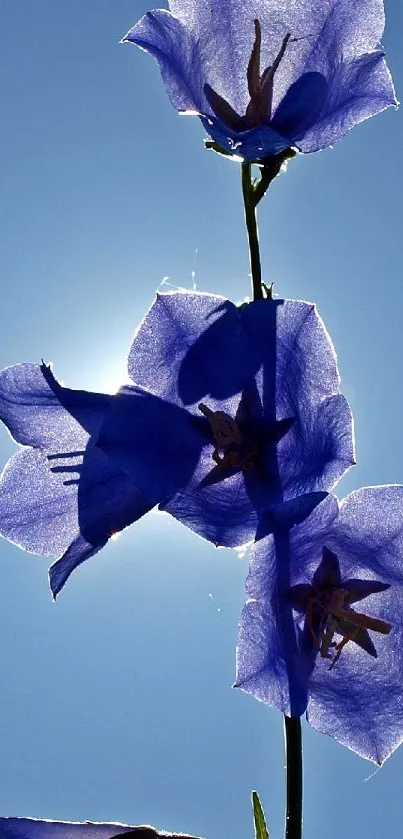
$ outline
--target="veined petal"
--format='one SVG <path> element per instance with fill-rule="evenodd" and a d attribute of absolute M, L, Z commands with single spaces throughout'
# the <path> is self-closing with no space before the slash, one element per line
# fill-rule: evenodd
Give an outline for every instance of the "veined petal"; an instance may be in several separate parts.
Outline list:
<path fill-rule="evenodd" d="M 173 107 L 180 112 L 193 111 L 205 113 L 209 111 L 203 88 L 204 84 L 202 73 L 198 41 L 194 36 L 179 20 L 166 10 L 158 9 L 146 14 L 124 37 L 123 41 L 132 42 L 153 56 L 158 62 L 163 80 Z"/>
<path fill-rule="evenodd" d="M 215 467 L 211 455 L 212 447 L 207 447 L 202 453 L 199 463 L 192 479 L 183 491 L 175 494 L 166 504 L 161 504 L 160 508 L 171 514 L 188 527 L 217 546 L 234 547 L 245 544 L 254 538 L 259 518 L 258 511 L 252 503 L 246 490 L 243 474 L 238 472 L 214 483 L 203 483 Z"/>
<path fill-rule="evenodd" d="M 0 533 L 3 537 L 30 552 L 45 556 L 56 556 L 65 550 L 78 532 L 77 485 L 84 452 L 73 452 L 71 458 L 67 452 L 64 458 L 62 454 L 59 462 L 67 470 L 63 473 L 56 473 L 51 471 L 52 464 L 41 450 L 23 450 L 10 459 L 3 472 L 0 485 Z"/>
<path fill-rule="evenodd" d="M 334 529 L 336 534 L 347 541 L 354 543 L 355 550 L 359 552 L 359 563 L 362 567 L 365 563 L 365 558 L 369 552 L 371 569 L 376 577 L 381 578 L 386 582 L 403 584 L 403 565 L 401 559 L 403 552 L 403 485 L 385 485 L 383 486 L 365 487 L 349 494 L 341 503 L 340 514 Z"/>
<path fill-rule="evenodd" d="M 300 404 L 296 413 L 297 418 L 290 430 L 279 442 L 277 447 L 279 476 L 284 499 L 288 500 L 300 494 L 322 489 L 331 490 L 345 473 L 355 464 L 354 449 L 353 419 L 350 407 L 342 395 L 338 394 L 321 401 L 318 405 Z"/>
<path fill-rule="evenodd" d="M 305 71 L 314 71 L 323 73 L 327 79 L 334 66 L 360 58 L 375 51 L 379 48 L 385 24 L 384 0 L 357 0 L 353 4 L 347 0 L 333 0 L 328 6 L 326 14 L 320 27 L 316 27 L 312 37 L 308 40 L 310 48 L 305 60 Z"/>
<path fill-rule="evenodd" d="M 298 495 L 322 489 L 329 490 L 354 462 L 354 446 L 352 416 L 347 402 L 339 393 L 339 377 L 335 352 L 329 336 L 315 307 L 311 304 L 301 301 L 273 300 L 251 304 L 241 311 L 245 332 L 254 341 L 255 351 L 262 361 L 256 380 L 261 397 L 265 417 L 269 420 L 287 417 L 295 418 L 290 430 L 277 443 L 277 464 L 279 484 L 284 499 L 290 499 Z"/>
<path fill-rule="evenodd" d="M 332 529 L 339 514 L 339 504 L 337 498 L 329 493 L 320 503 L 316 505 L 310 515 L 300 524 L 291 527 L 289 536 L 290 540 L 290 555 L 296 556 L 299 566 L 311 561 L 308 575 L 304 574 L 300 579 L 293 579 L 292 585 L 311 583 L 311 579 L 321 560 L 322 552 L 322 542 Z M 276 545 L 273 533 L 255 544 L 251 551 L 249 572 L 246 582 L 246 588 L 249 599 L 262 601 L 271 596 L 272 590 L 273 575 L 276 561 Z M 283 530 L 282 522 L 278 530 Z"/>
<path fill-rule="evenodd" d="M 271 609 L 269 603 L 264 605 L 255 601 L 248 601 L 242 612 L 238 631 L 235 686 L 264 703 L 276 708 L 281 712 L 289 716 L 299 716 L 305 712 L 307 705 L 307 681 L 303 672 L 304 661 L 293 656 L 293 666 L 289 666 L 289 647 L 291 653 L 296 643 L 292 632 L 285 632 L 278 627 L 285 617 L 285 609 L 281 616 Z M 289 605 L 290 617 L 292 610 Z"/>
<path fill-rule="evenodd" d="M 208 395 L 215 400 L 222 400 L 240 392 L 246 382 L 258 369 L 259 359 L 253 357 L 253 347 L 246 347 L 239 308 L 223 297 L 201 293 L 175 292 L 159 294 L 136 333 L 129 355 L 128 364 L 129 375 L 136 384 L 175 404 L 184 405 L 195 405 Z"/>
<path fill-rule="evenodd" d="M 218 545 L 237 546 L 254 539 L 260 514 L 267 508 L 305 493 L 330 489 L 354 461 L 354 452 L 351 411 L 340 393 L 336 356 L 330 339 L 314 306 L 301 301 L 267 300 L 236 307 L 227 301 L 205 295 L 176 293 L 160 296 L 146 317 L 134 341 L 129 360 L 130 375 L 137 381 L 152 381 L 159 390 L 174 402 L 193 406 L 189 413 L 150 394 L 144 396 L 144 422 L 139 391 L 127 388 L 110 411 L 99 444 L 125 469 L 130 469 L 137 483 L 147 496 L 198 533 Z M 248 432 L 252 446 L 257 445 L 262 459 L 254 470 L 223 474 L 214 459 L 214 439 L 201 431 L 200 399 L 205 409 L 222 411 L 237 421 L 240 406 L 248 393 L 253 393 L 257 405 L 260 428 L 287 421 L 289 427 L 276 441 L 267 441 L 257 429 Z M 157 426 L 167 428 L 167 433 L 158 433 Z M 158 486 L 166 495 L 156 496 Z"/>
<path fill-rule="evenodd" d="M 58 384 L 47 365 L 21 364 L 0 371 L 0 417 L 16 441 L 23 444 L 44 448 L 50 451 L 69 447 L 70 451 L 85 447 L 90 435 L 96 436 L 113 397 L 107 395 L 67 389 Z"/>
<path fill-rule="evenodd" d="M 403 673 L 403 516 L 403 486 L 366 487 L 353 493 L 338 508 L 337 499 L 329 495 L 301 525 L 297 524 L 286 532 L 283 526 L 252 548 L 247 588 L 250 598 L 242 615 L 239 633 L 237 686 L 287 713 L 294 713 L 305 693 L 309 724 L 366 758 L 381 764 L 403 740 L 403 703 L 400 696 Z"/>
<path fill-rule="evenodd" d="M 306 131 L 304 126 L 294 128 L 294 141 L 303 152 L 312 152 L 325 148 L 339 140 L 355 125 L 391 106 L 396 106 L 397 102 L 391 76 L 382 53 L 375 52 L 342 64 L 335 68 L 332 78 L 329 80 L 328 91 L 320 116 L 315 124 Z"/>
<path fill-rule="evenodd" d="M 77 487 L 78 526 L 79 534 L 69 546 L 66 552 L 50 567 L 49 576 L 52 592 L 55 598 L 72 572 L 78 565 L 95 554 L 107 543 L 109 539 L 131 524 L 138 520 L 155 505 L 147 500 L 134 483 L 130 475 L 123 471 L 104 453 L 97 447 L 89 447 L 84 457 Z"/>
<path fill-rule="evenodd" d="M 338 502 L 334 496 L 328 495 L 301 524 L 285 530 L 283 523 L 270 535 L 255 544 L 250 553 L 250 567 L 246 585 L 249 598 L 242 613 L 238 633 L 236 686 L 260 700 L 275 707 L 283 713 L 294 716 L 302 715 L 307 708 L 309 678 L 314 661 L 311 654 L 307 656 L 300 654 L 301 633 L 295 621 L 292 603 L 285 595 L 292 585 L 310 584 L 311 580 L 304 576 L 294 578 L 293 573 L 297 557 L 302 565 L 301 556 L 311 558 L 320 557 L 323 535 L 332 524 L 338 513 Z"/>
<path fill-rule="evenodd" d="M 365 758 L 381 765 L 403 741 L 403 705 L 401 695 L 401 687 L 403 676 L 403 622 L 402 618 L 403 590 L 402 583 L 391 583 L 389 590 L 373 594 L 363 599 L 357 607 L 358 611 L 389 622 L 392 626 L 391 634 L 370 633 L 376 652 L 375 658 L 353 643 L 348 643 L 335 667 L 329 672 L 320 660 L 313 670 L 310 679 L 307 718 L 310 725 L 322 733 L 327 734 Z M 385 554 L 382 550 L 378 568 L 373 568 L 371 551 L 364 559 L 364 549 L 362 555 L 363 565 L 355 565 L 354 574 L 368 576 L 369 572 L 379 577 L 379 567 Z M 339 533 L 338 550 L 346 554 L 355 553 L 354 544 Z M 403 558 L 401 550 L 394 555 L 394 563 Z M 387 570 L 382 579 L 392 579 Z"/>
<path fill-rule="evenodd" d="M 30 552 L 45 556 L 63 556 L 53 567 L 51 574 L 51 586 L 55 597 L 75 567 L 103 547 L 111 536 L 139 518 L 152 507 L 125 473 L 96 448 L 89 446 L 85 452 L 68 452 L 47 456 L 39 450 L 25 450 L 12 457 L 3 473 L 0 485 L 0 535 Z"/>

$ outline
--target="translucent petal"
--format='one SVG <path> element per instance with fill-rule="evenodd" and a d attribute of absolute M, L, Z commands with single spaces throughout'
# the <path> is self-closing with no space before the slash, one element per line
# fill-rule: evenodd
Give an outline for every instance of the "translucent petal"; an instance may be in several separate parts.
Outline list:
<path fill-rule="evenodd" d="M 118 422 L 112 433 L 115 443 L 101 439 L 101 444 L 112 457 L 118 456 L 121 468 L 126 468 L 133 454 L 131 469 L 137 477 L 145 472 L 147 484 L 139 484 L 150 500 L 152 487 L 164 483 L 167 499 L 160 498 L 163 508 L 213 543 L 228 546 L 240 545 L 254 538 L 260 515 L 264 509 L 306 493 L 330 489 L 354 461 L 354 454 L 351 412 L 344 398 L 338 394 L 339 380 L 335 353 L 327 332 L 313 305 L 299 301 L 268 300 L 237 307 L 227 301 L 206 295 L 177 293 L 159 296 L 141 326 L 133 343 L 128 367 L 134 380 L 153 383 L 159 394 L 177 403 L 192 406 L 188 417 L 190 434 L 181 412 L 175 414 L 165 401 L 156 401 L 156 424 L 170 429 L 173 457 L 164 458 L 171 444 L 148 423 L 146 431 L 154 445 L 147 444 L 145 437 L 134 432 L 136 422 L 121 402 L 126 431 L 122 431 Z M 288 430 L 275 441 L 265 445 L 261 469 L 222 475 L 214 459 L 214 440 L 201 431 L 199 400 L 211 410 L 223 410 L 233 419 L 240 417 L 240 407 L 248 393 L 254 393 L 254 402 L 259 403 L 259 419 L 269 427 L 286 420 Z M 180 464 L 184 467 L 183 477 L 178 481 Z M 108 423 L 113 423 L 114 409 L 108 415 Z M 200 429 L 199 439 L 194 431 Z"/>
<path fill-rule="evenodd" d="M 381 764 L 403 740 L 403 703 L 401 697 L 403 670 L 403 552 L 402 485 L 359 489 L 346 498 L 338 511 L 337 500 L 330 496 L 317 506 L 309 518 L 286 533 L 277 532 L 258 543 L 251 552 L 251 563 L 247 587 L 250 598 L 240 621 L 237 686 L 287 713 L 294 708 L 302 708 L 301 698 L 305 689 L 308 720 L 312 726 L 369 759 Z M 342 621 L 345 630 L 354 624 L 354 611 L 392 627 L 389 634 L 370 629 L 347 642 L 334 666 L 329 670 L 329 660 L 316 653 L 308 616 L 304 616 L 299 605 L 293 610 L 288 586 L 305 594 L 311 584 L 319 585 L 318 573 L 324 548 L 336 555 L 341 577 L 334 584 L 342 588 L 350 585 L 357 590 L 359 606 L 353 605 L 348 621 Z"/>
<path fill-rule="evenodd" d="M 206 112 L 207 104 L 203 89 L 204 83 L 201 66 L 198 41 L 191 32 L 166 10 L 158 9 L 146 14 L 126 35 L 123 40 L 134 43 L 154 57 L 158 62 L 163 80 L 168 94 L 174 108 L 180 112 L 195 111 Z"/>
<path fill-rule="evenodd" d="M 112 396 L 65 388 L 59 385 L 47 365 L 21 364 L 0 371 L 0 418 L 6 424 L 15 440 L 23 444 L 45 448 L 50 451 L 67 447 L 71 450 L 84 448 L 90 435 L 96 436 L 111 402 Z"/>
<path fill-rule="evenodd" d="M 207 396 L 219 401 L 241 392 L 245 382 L 258 370 L 260 359 L 253 354 L 253 345 L 246 347 L 240 309 L 223 297 L 198 293 L 175 292 L 159 294 L 137 331 L 129 354 L 128 365 L 129 375 L 134 382 L 167 400 L 180 405 L 195 405 Z"/>
<path fill-rule="evenodd" d="M 39 450 L 25 450 L 12 457 L 3 473 L 0 485 L 0 533 L 4 537 L 30 552 L 46 556 L 64 555 L 51 575 L 52 590 L 55 595 L 61 588 L 72 570 L 85 559 L 92 555 L 106 543 L 111 535 L 141 517 L 151 506 L 128 477 L 99 450 L 91 446 L 85 452 L 63 453 L 49 457 Z"/>

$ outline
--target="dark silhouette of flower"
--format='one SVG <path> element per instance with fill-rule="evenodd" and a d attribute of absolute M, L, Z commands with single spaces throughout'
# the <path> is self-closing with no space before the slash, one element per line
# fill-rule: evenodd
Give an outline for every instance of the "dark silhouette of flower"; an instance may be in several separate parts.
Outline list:
<path fill-rule="evenodd" d="M 303 152 L 312 152 L 331 146 L 358 123 L 396 103 L 393 85 L 380 44 L 384 28 L 384 0 L 324 0 L 320 3 L 308 0 L 291 3 L 287 0 L 256 0 L 252 3 L 241 0 L 170 0 L 170 11 L 159 9 L 149 12 L 127 34 L 123 40 L 133 42 L 156 58 L 171 102 L 179 112 L 197 114 L 215 143 L 228 154 L 238 156 L 248 161 L 260 161 L 294 146 Z"/>
<path fill-rule="evenodd" d="M 256 543 L 252 551 L 247 587 L 249 597 L 241 617 L 238 642 L 236 686 L 290 716 L 299 716 L 306 711 L 309 725 L 327 734 L 366 758 L 381 764 L 403 740 L 403 707 L 401 696 L 403 673 L 402 639 L 403 635 L 403 486 L 366 487 L 350 494 L 340 505 L 334 496 L 328 495 L 305 520 L 289 528 L 274 510 L 269 513 L 271 534 Z"/>

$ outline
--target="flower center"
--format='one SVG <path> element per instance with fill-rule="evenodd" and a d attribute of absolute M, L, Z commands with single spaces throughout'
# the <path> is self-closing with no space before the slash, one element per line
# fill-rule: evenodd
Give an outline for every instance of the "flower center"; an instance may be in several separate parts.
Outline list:
<path fill-rule="evenodd" d="M 200 403 L 198 408 L 208 421 L 216 444 L 212 455 L 213 459 L 218 466 L 224 469 L 246 470 L 254 468 L 255 464 L 255 460 L 258 453 L 258 448 L 256 444 L 250 441 L 245 441 L 237 423 L 231 416 L 222 411 L 213 411 L 203 403 Z"/>
<path fill-rule="evenodd" d="M 272 110 L 273 88 L 274 76 L 283 58 L 292 35 L 288 32 L 284 37 L 278 53 L 274 59 L 273 64 L 268 66 L 261 74 L 261 45 L 262 37 L 260 20 L 254 19 L 255 38 L 247 70 L 247 78 L 250 100 L 244 115 L 239 115 L 224 97 L 220 96 L 210 85 L 205 84 L 204 91 L 207 99 L 216 116 L 232 129 L 241 132 L 269 123 Z"/>
<path fill-rule="evenodd" d="M 332 660 L 329 669 L 333 668 L 340 656 L 343 649 L 349 641 L 354 641 L 362 630 L 370 630 L 387 635 L 391 630 L 391 624 L 384 621 L 353 610 L 349 604 L 350 592 L 343 588 L 335 588 L 331 590 L 325 590 L 313 593 L 308 600 L 306 611 L 307 623 L 312 636 L 314 645 L 322 657 Z M 341 641 L 334 641 L 335 634 L 341 636 Z"/>

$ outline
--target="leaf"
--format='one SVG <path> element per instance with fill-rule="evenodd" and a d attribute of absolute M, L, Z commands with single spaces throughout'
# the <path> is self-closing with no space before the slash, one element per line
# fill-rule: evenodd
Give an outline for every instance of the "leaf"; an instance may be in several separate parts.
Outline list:
<path fill-rule="evenodd" d="M 264 814 L 262 806 L 257 792 L 253 790 L 252 795 L 252 800 L 254 815 L 255 835 L 255 839 L 269 839 L 269 834 L 267 828 Z"/>

